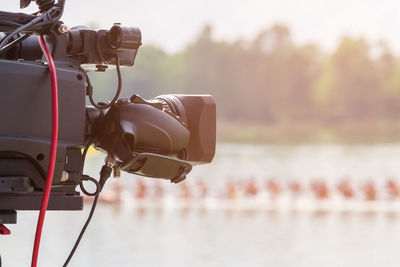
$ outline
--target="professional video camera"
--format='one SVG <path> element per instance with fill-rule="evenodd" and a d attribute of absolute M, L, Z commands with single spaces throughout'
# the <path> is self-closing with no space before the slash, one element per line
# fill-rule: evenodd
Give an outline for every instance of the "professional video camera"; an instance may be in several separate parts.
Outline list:
<path fill-rule="evenodd" d="M 56 68 L 59 104 L 58 109 L 59 124 L 53 180 L 48 205 L 48 210 L 80 210 L 83 206 L 82 197 L 75 189 L 79 184 L 83 192 L 92 195 L 98 195 L 106 179 L 113 171 L 118 174 L 119 170 L 150 177 L 168 179 L 175 183 L 183 181 L 194 165 L 212 162 L 215 151 L 216 105 L 211 95 L 162 95 L 148 101 L 135 94 L 129 98 L 118 99 L 122 84 L 120 66 L 133 66 L 141 41 L 140 29 L 115 24 L 108 30 L 94 30 L 81 26 L 68 29 L 60 20 L 64 7 L 64 0 L 36 0 L 40 12 L 31 14 L 0 12 L 0 122 L 0 224 L 16 223 L 16 210 L 39 210 L 41 203 L 51 156 L 52 125 L 54 127 L 49 69 L 51 64 L 47 62 L 36 35 L 44 35 Z M 93 89 L 86 71 L 91 70 L 104 71 L 110 66 L 115 66 L 118 74 L 118 87 L 115 97 L 108 103 L 96 103 L 93 99 Z M 106 162 L 101 172 L 102 180 L 98 181 L 82 173 L 86 153 L 90 145 L 106 153 Z M 82 186 L 85 179 L 96 183 L 96 192 L 90 193 Z M 21 8 L 28 6 L 32 0 L 21 0 Z M 86 95 L 93 105 L 85 106 Z"/>

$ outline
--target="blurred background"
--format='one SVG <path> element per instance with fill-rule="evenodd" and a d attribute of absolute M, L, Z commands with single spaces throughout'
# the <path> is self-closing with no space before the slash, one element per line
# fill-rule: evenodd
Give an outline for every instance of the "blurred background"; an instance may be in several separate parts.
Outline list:
<path fill-rule="evenodd" d="M 306 0 L 299 2 L 285 0 L 275 1 L 247 0 L 162 1 L 158 0 L 136 1 L 120 0 L 67 1 L 63 21 L 71 27 L 77 25 L 109 29 L 114 22 L 141 27 L 143 42 L 133 68 L 123 70 L 123 96 L 128 97 L 135 93 L 147 98 L 169 93 L 213 94 L 217 103 L 218 143 L 213 164 L 195 167 L 185 182 L 175 185 L 163 180 L 148 179 L 125 174 L 107 184 L 101 202 L 70 266 L 378 266 L 399 266 L 400 260 L 396 256 L 400 241 L 400 71 L 400 19 L 398 15 L 400 4 L 396 1 L 345 0 L 329 1 Z M 61 266 L 67 256 L 85 220 L 91 203 L 89 198 L 83 212 L 51 212 L 47 213 L 39 262 L 39 266 Z M 25 266 L 29 264 L 37 216 L 37 212 L 19 212 L 18 225 L 11 225 L 12 235 L 0 238 L 0 245 L 4 266 Z M 96 101 L 109 100 L 115 94 L 116 76 L 114 69 L 103 73 L 90 73 Z M 85 168 L 87 174 L 96 178 L 105 156 L 91 149 Z M 18 1 L 2 2 L 2 10 L 18 11 Z"/>

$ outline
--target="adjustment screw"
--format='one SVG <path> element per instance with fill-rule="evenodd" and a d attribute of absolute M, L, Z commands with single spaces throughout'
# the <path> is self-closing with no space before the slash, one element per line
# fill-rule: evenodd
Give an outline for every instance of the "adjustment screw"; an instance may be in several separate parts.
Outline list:
<path fill-rule="evenodd" d="M 67 31 L 69 30 L 67 25 L 63 24 L 61 24 L 58 29 L 58 32 L 62 34 L 65 33 L 69 32 Z"/>

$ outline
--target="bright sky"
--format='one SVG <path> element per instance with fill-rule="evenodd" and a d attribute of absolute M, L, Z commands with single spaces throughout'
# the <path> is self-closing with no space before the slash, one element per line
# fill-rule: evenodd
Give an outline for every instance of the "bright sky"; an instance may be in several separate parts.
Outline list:
<path fill-rule="evenodd" d="M 363 36 L 372 41 L 385 40 L 394 48 L 396 53 L 400 53 L 400 2 L 395 0 L 297 0 L 201 0 L 108 0 L 66 0 L 66 10 L 62 19 L 68 26 L 97 24 L 103 28 L 109 28 L 113 22 L 121 22 L 126 25 L 138 26 L 142 31 L 144 44 L 155 44 L 170 52 L 178 51 L 190 42 L 199 32 L 205 23 L 213 26 L 215 39 L 222 40 L 234 40 L 240 38 L 251 39 L 255 37 L 259 31 L 277 22 L 281 22 L 290 26 L 294 40 L 298 43 L 303 43 L 311 41 L 316 42 L 326 49 L 333 49 L 342 35 L 349 34 L 356 36 Z M 19 11 L 19 0 L 2 1 L 2 10 L 9 11 Z M 29 8 L 29 12 L 37 10 L 33 8 Z"/>

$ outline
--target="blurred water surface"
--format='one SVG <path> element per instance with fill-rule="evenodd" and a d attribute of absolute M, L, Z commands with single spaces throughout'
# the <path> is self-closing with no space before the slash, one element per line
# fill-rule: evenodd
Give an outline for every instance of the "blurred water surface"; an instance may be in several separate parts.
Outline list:
<path fill-rule="evenodd" d="M 114 205 L 101 203 L 98 207 L 93 220 L 70 266 L 263 266 L 400 266 L 400 260 L 397 256 L 397 249 L 400 244 L 400 212 L 346 212 L 323 210 L 307 211 L 271 209 L 266 210 L 248 209 L 192 207 L 188 205 L 178 206 L 163 206 L 149 208 L 132 205 L 136 201 L 132 198 L 126 204 Z M 190 185 L 202 179 L 213 194 L 223 193 L 227 181 L 255 179 L 259 185 L 272 178 L 282 181 L 296 180 L 306 184 L 313 179 L 319 178 L 332 185 L 345 176 L 355 182 L 371 180 L 382 187 L 387 178 L 400 178 L 400 144 L 368 145 L 300 145 L 292 146 L 229 144 L 219 144 L 214 164 L 196 167 L 188 178 Z M 68 254 L 80 230 L 90 207 L 88 203 L 83 212 L 47 212 L 38 266 L 61 266 Z M 37 212 L 18 212 L 18 225 L 11 226 L 12 236 L 0 236 L 0 250 L 3 260 L 3 266 L 29 266 L 37 216 Z M 96 176 L 104 158 L 102 154 L 90 154 L 86 167 L 86 173 Z M 120 180 L 123 185 L 125 198 L 131 198 L 137 177 L 123 174 Z M 163 181 L 167 196 L 179 196 L 179 186 Z M 156 182 L 150 180 L 149 186 Z"/>

